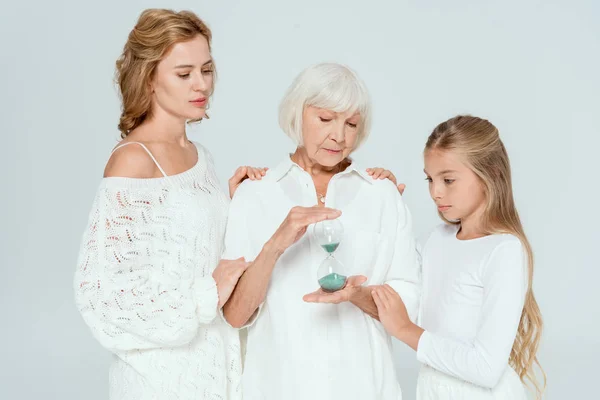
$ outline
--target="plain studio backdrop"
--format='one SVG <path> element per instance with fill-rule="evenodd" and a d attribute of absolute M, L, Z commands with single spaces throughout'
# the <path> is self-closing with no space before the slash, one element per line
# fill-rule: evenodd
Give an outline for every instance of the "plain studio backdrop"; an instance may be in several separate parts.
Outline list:
<path fill-rule="evenodd" d="M 208 22 L 213 31 L 218 80 L 209 120 L 190 128 L 190 136 L 212 151 L 223 187 L 237 165 L 274 166 L 294 147 L 277 126 L 277 106 L 286 88 L 301 70 L 312 63 L 335 60 L 353 67 L 366 82 L 374 103 L 373 135 L 354 156 L 362 165 L 389 167 L 407 186 L 405 197 L 414 217 L 415 234 L 420 235 L 440 223 L 424 180 L 422 150 L 427 137 L 435 125 L 461 112 L 488 118 L 498 127 L 511 157 L 516 202 L 536 255 L 535 290 L 546 323 L 540 357 L 548 377 L 547 399 L 596 398 L 600 342 L 598 234 L 599 183 L 600 4 L 594 1 L 352 1 L 348 0 L 258 1 L 36 1 L 3 3 L 0 18 L 2 61 L 0 68 L 0 130 L 2 134 L 1 261 L 2 362 L 0 366 L 0 399 L 106 399 L 109 355 L 93 338 L 75 308 L 72 283 L 81 236 L 108 155 L 118 138 L 119 102 L 113 80 L 114 64 L 142 9 L 152 7 L 191 9 Z M 394 346 L 398 377 L 406 399 L 414 398 L 418 365 L 413 351 L 397 341 Z"/>

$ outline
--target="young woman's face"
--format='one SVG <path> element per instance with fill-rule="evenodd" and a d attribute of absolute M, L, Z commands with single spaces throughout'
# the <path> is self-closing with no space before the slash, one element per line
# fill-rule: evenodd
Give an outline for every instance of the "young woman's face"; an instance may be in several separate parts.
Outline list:
<path fill-rule="evenodd" d="M 206 114 L 209 98 L 212 93 L 214 74 L 214 67 L 207 40 L 203 36 L 199 35 L 192 40 L 175 44 L 157 66 L 152 84 L 153 96 L 153 109 L 158 108 L 175 117 L 188 120 L 203 118 Z"/>

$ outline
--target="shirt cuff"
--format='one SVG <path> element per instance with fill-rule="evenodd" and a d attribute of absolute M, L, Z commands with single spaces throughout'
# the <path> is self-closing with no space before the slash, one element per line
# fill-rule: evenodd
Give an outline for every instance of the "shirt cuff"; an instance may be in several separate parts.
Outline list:
<path fill-rule="evenodd" d="M 235 328 L 231 326 L 224 315 L 223 309 L 222 307 L 219 311 L 222 319 L 226 324 L 235 329 L 243 329 L 251 327 L 256 321 L 258 318 L 262 309 L 264 302 L 258 306 L 258 307 L 253 314 L 245 324 L 239 328 Z"/>
<path fill-rule="evenodd" d="M 216 281 L 211 277 L 207 277 L 198 279 L 194 283 L 194 291 L 197 302 L 197 307 L 196 311 L 200 324 L 208 324 L 213 321 L 217 314 L 218 301 L 219 301 Z"/>
<path fill-rule="evenodd" d="M 422 363 L 429 364 L 427 355 L 429 350 L 431 346 L 432 334 L 425 330 L 419 339 L 417 347 L 417 360 Z"/>

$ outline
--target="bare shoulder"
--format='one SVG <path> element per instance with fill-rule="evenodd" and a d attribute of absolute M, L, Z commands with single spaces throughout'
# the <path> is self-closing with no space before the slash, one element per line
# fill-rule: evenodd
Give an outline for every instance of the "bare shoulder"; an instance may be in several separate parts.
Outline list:
<path fill-rule="evenodd" d="M 104 171 L 104 177 L 148 178 L 152 178 L 157 176 L 158 169 L 150 156 L 140 144 L 132 143 L 116 149 L 108 161 Z M 120 146 L 124 144 L 123 142 Z"/>

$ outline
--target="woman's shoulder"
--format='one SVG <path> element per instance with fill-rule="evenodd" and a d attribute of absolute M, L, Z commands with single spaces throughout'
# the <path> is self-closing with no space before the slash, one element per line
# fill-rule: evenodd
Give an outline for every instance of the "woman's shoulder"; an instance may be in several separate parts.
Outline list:
<path fill-rule="evenodd" d="M 105 167 L 103 176 L 106 178 L 113 177 L 145 179 L 157 176 L 158 169 L 155 163 L 150 156 L 148 146 L 140 142 L 134 142 L 122 141 L 113 149 Z"/>

